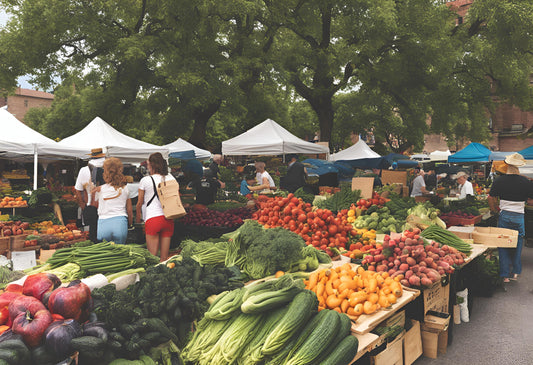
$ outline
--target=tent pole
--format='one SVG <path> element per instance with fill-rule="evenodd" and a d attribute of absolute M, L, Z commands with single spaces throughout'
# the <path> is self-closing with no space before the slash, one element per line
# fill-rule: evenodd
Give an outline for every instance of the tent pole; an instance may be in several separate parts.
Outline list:
<path fill-rule="evenodd" d="M 38 153 L 36 148 L 34 145 L 34 173 L 33 186 L 33 190 L 37 190 L 37 181 L 38 163 Z"/>

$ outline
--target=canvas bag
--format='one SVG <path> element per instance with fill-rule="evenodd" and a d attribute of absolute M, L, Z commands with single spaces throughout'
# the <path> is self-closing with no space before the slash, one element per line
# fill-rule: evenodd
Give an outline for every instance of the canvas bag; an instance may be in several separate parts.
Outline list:
<path fill-rule="evenodd" d="M 158 184 L 157 189 L 157 195 L 163 210 L 164 215 L 166 219 L 175 219 L 180 218 L 186 215 L 186 211 L 181 201 L 179 193 L 179 185 L 177 181 L 173 179 L 167 181 L 165 180 Z"/>

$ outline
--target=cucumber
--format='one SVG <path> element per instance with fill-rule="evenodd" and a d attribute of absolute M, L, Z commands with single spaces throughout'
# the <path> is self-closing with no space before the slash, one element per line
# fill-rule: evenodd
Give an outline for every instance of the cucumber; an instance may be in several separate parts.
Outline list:
<path fill-rule="evenodd" d="M 15 339 L 11 339 L 0 342 L 0 353 L 11 350 L 15 351 L 17 355 L 18 361 L 12 363 L 26 363 L 30 362 L 31 358 L 31 352 L 22 340 Z M 6 360 L 11 363 L 9 359 L 2 357 Z"/>
<path fill-rule="evenodd" d="M 95 356 L 100 353 L 102 353 L 107 342 L 97 337 L 91 336 L 81 336 L 71 340 L 70 344 L 73 349 L 85 355 L 89 356 L 93 355 Z"/>
<path fill-rule="evenodd" d="M 336 346 L 328 357 L 328 358 L 321 362 L 320 365 L 348 365 L 354 358 L 358 351 L 358 345 L 359 347 L 358 339 L 354 336 L 348 335 Z"/>

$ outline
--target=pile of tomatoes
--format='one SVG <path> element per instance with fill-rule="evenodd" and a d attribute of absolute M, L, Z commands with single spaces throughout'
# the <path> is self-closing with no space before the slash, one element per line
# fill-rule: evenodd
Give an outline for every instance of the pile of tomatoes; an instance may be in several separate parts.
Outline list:
<path fill-rule="evenodd" d="M 317 209 L 313 212 L 311 204 L 303 202 L 303 200 L 295 197 L 292 193 L 285 197 L 276 197 L 262 200 L 257 203 L 259 208 L 252 217 L 267 228 L 274 227 L 282 227 L 291 231 L 299 235 L 305 240 L 308 245 L 311 245 L 326 252 L 331 256 L 337 255 L 339 249 L 342 250 L 348 249 L 351 238 L 357 234 L 352 225 L 347 222 L 347 209 L 336 214 L 326 209 Z"/>

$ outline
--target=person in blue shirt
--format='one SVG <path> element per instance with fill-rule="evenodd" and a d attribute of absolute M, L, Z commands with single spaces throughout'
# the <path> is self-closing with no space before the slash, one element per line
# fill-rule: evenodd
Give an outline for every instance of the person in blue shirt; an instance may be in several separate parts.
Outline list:
<path fill-rule="evenodd" d="M 240 194 L 244 196 L 251 194 L 251 189 L 250 191 L 249 186 L 255 185 L 256 183 L 255 175 L 249 174 L 251 175 L 246 175 L 244 176 L 240 186 Z"/>

